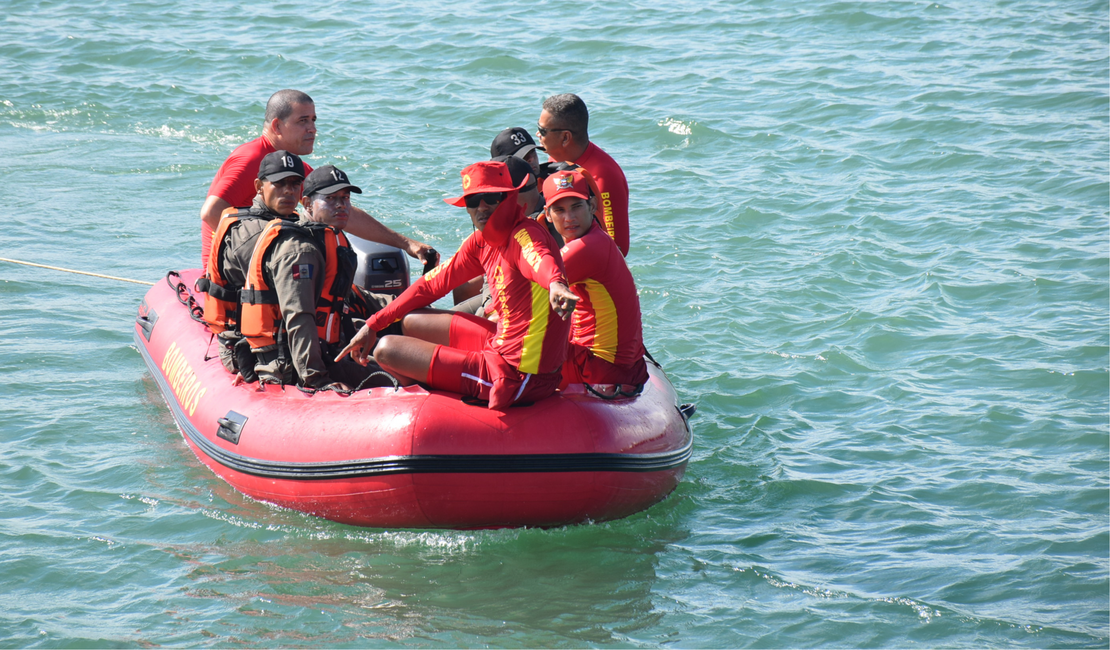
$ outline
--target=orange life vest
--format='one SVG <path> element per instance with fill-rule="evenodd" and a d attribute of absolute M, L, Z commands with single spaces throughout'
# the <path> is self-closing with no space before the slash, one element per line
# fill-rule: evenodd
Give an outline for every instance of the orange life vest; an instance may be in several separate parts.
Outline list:
<path fill-rule="evenodd" d="M 210 254 L 205 276 L 197 280 L 195 288 L 205 293 L 204 310 L 203 317 L 212 332 L 217 333 L 237 329 L 240 309 L 239 286 L 228 286 L 226 275 L 226 247 L 230 230 L 244 218 L 270 218 L 265 216 L 251 214 L 250 208 L 230 208 L 225 211 L 213 236 L 213 241 L 216 248 Z"/>
<path fill-rule="evenodd" d="M 342 315 L 346 312 L 346 298 L 351 288 L 356 262 L 356 256 L 343 232 L 322 224 L 298 224 L 278 218 L 268 225 L 257 241 L 247 274 L 246 284 L 240 295 L 242 304 L 240 330 L 253 350 L 275 345 L 284 339 L 285 330 L 280 307 L 265 264 L 273 247 L 284 233 L 312 242 L 325 257 L 325 275 L 321 294 L 317 297 L 315 319 L 320 340 L 331 345 L 340 341 Z"/>

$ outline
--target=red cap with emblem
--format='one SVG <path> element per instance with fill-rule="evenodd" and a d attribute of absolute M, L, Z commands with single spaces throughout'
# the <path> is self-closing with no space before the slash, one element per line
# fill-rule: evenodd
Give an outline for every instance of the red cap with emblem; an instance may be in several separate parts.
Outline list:
<path fill-rule="evenodd" d="M 547 177 L 543 185 L 543 193 L 547 206 L 551 206 L 556 200 L 569 196 L 578 197 L 588 201 L 590 197 L 590 184 L 585 175 L 578 171 L 559 171 Z"/>
<path fill-rule="evenodd" d="M 508 167 L 504 162 L 482 161 L 471 165 L 461 170 L 463 194 L 457 198 L 443 199 L 446 203 L 460 207 L 465 207 L 465 197 L 469 195 L 487 193 L 507 192 L 521 189 L 527 181 L 526 177 L 518 187 L 513 185 Z"/>

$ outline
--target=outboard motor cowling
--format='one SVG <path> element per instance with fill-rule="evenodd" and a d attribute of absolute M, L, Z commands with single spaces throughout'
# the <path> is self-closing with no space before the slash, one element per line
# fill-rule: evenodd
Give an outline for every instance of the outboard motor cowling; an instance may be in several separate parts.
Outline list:
<path fill-rule="evenodd" d="M 358 258 L 358 264 L 353 283 L 375 293 L 386 293 L 397 296 L 410 285 L 410 273 L 408 255 L 400 249 L 369 241 L 347 234 L 348 239 Z"/>

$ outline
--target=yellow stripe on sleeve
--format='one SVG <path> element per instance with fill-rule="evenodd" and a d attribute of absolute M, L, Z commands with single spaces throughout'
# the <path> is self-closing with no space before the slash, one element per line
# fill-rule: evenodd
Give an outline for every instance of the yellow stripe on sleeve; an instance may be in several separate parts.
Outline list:
<path fill-rule="evenodd" d="M 611 296 L 603 284 L 592 279 L 588 279 L 583 283 L 589 295 L 595 314 L 595 330 L 591 350 L 595 356 L 614 364 L 618 341 L 618 313 Z"/>

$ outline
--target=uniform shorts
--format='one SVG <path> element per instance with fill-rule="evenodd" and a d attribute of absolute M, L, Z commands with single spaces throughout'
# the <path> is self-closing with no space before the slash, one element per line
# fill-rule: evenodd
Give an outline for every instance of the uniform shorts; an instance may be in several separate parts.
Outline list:
<path fill-rule="evenodd" d="M 495 381 L 500 380 L 501 384 L 497 394 L 506 396 L 509 404 L 536 401 L 552 395 L 558 387 L 561 373 L 533 374 L 521 373 L 507 363 L 496 363 L 500 358 L 498 354 L 486 350 L 487 342 L 496 332 L 496 323 L 471 314 L 455 313 L 450 326 L 450 346 L 436 346 L 429 370 L 428 383 L 434 388 L 454 392 L 484 400 L 490 400 Z"/>
<path fill-rule="evenodd" d="M 492 338 L 496 332 L 496 323 L 492 321 L 473 314 L 468 314 L 464 312 L 457 312 L 452 319 L 449 330 L 449 347 L 470 351 L 480 351 L 485 349 L 488 340 Z"/>
<path fill-rule="evenodd" d="M 585 347 L 569 343 L 567 359 L 562 370 L 563 380 L 561 388 L 573 383 L 638 385 L 646 383 L 649 377 L 644 359 L 642 357 L 628 366 L 618 366 L 595 356 Z"/>

